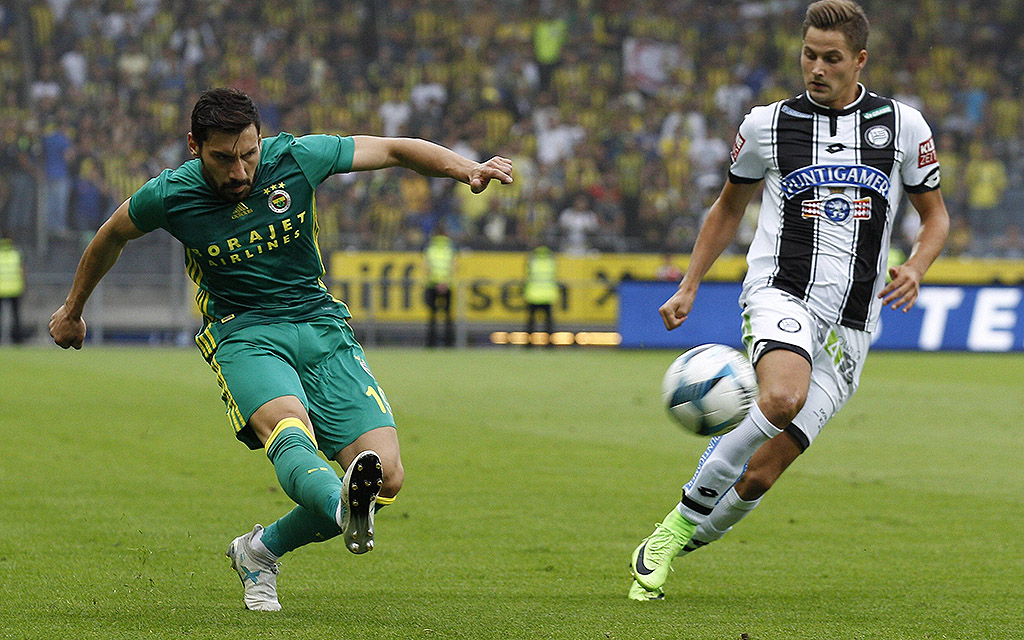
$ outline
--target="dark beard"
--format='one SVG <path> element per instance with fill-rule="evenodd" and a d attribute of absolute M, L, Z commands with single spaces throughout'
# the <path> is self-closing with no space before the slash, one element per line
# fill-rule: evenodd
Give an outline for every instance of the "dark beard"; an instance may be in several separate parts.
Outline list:
<path fill-rule="evenodd" d="M 217 186 L 200 159 L 201 165 L 201 172 L 208 185 L 214 191 L 217 196 L 226 201 L 234 203 L 241 202 L 248 198 L 251 194 L 252 181 L 246 181 L 241 182 L 235 181 L 230 181 Z M 230 189 L 244 184 L 250 188 L 239 193 L 227 191 Z"/>
<path fill-rule="evenodd" d="M 247 181 L 241 183 L 235 182 L 226 183 L 216 190 L 220 197 L 226 201 L 235 203 L 243 201 L 251 195 L 251 182 Z M 232 192 L 227 190 L 243 184 L 249 186 L 249 188 L 241 192 Z"/>

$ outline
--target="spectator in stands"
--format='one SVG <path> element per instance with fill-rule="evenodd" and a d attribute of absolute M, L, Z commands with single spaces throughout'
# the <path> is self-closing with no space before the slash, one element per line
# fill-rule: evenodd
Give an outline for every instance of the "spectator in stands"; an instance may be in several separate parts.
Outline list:
<path fill-rule="evenodd" d="M 87 157 L 80 163 L 79 174 L 74 183 L 73 201 L 73 209 L 74 229 L 86 232 L 93 232 L 98 229 L 105 219 L 111 209 L 111 204 L 106 184 L 102 177 L 99 165 L 91 158 Z"/>
<path fill-rule="evenodd" d="M 958 257 L 966 255 L 972 250 L 974 242 L 973 234 L 967 220 L 966 215 L 951 215 L 951 223 L 950 230 L 945 250 L 945 255 L 952 257 Z"/>
<path fill-rule="evenodd" d="M 17 123 L 18 154 L 38 154 L 36 131 L 49 133 L 60 109 L 74 128 L 74 146 L 86 149 L 100 141 L 118 158 L 99 158 L 102 179 L 115 197 L 128 197 L 155 168 L 141 165 L 153 158 L 176 167 L 186 152 L 176 133 L 194 97 L 217 80 L 246 88 L 260 102 L 268 134 L 281 129 L 365 131 L 443 139 L 479 156 L 491 152 L 496 140 L 521 140 L 521 154 L 536 166 L 535 188 L 518 190 L 502 210 L 518 222 L 578 191 L 588 192 L 601 219 L 609 221 L 596 248 L 661 250 L 668 226 L 684 250 L 687 221 L 708 190 L 717 193 L 732 140 L 733 119 L 752 103 L 766 104 L 800 90 L 780 70 L 799 48 L 783 27 L 805 7 L 788 3 L 745 3 L 743 11 L 715 11 L 708 1 L 687 3 L 687 21 L 667 20 L 679 2 L 661 0 L 639 3 L 519 3 L 503 0 L 487 5 L 394 2 L 379 5 L 374 33 L 361 32 L 360 3 L 299 3 L 272 10 L 269 5 L 157 0 L 119 2 L 30 0 L 0 6 L 0 124 Z M 933 124 L 943 165 L 943 187 L 952 214 L 982 211 L 990 166 L 982 179 L 957 184 L 966 173 L 967 149 L 983 143 L 1003 166 L 1006 190 L 1024 188 L 1024 111 L 1020 78 L 1024 76 L 1024 38 L 992 36 L 1019 32 L 1014 12 L 995 10 L 979 15 L 955 3 L 917 3 L 873 6 L 878 44 L 921 53 L 910 64 L 894 69 L 890 55 L 871 68 L 875 84 L 897 87 L 900 100 L 920 107 Z M 321 238 L 325 247 L 409 247 L 407 211 L 378 211 L 375 220 L 386 227 L 381 235 L 372 224 L 352 232 L 367 203 L 400 209 L 405 202 L 379 193 L 389 181 L 359 175 L 343 185 L 356 194 L 340 198 L 342 224 Z M 22 171 L 16 179 L 5 171 L 3 181 L 32 196 L 8 201 L 7 217 L 34 223 L 36 202 L 59 204 L 64 198 L 34 195 L 48 184 Z M 425 211 L 453 210 L 452 234 L 460 228 L 470 244 L 479 244 L 484 212 L 452 206 L 447 190 L 432 191 Z M 618 203 L 594 192 L 592 173 L 615 178 Z M 1001 228 L 978 213 L 980 248 Z M 22 165 L 10 148 L 2 147 L 0 163 Z M 650 175 L 667 174 L 668 183 L 650 188 Z M 940 33 L 972 33 L 971 38 L 938 39 Z M 69 180 L 81 174 L 71 162 Z"/>
<path fill-rule="evenodd" d="M 584 255 L 592 250 L 593 237 L 598 231 L 600 227 L 598 216 L 591 210 L 588 197 L 580 193 L 575 198 L 572 205 L 561 212 L 558 219 L 558 224 L 561 229 L 562 235 L 561 252 L 571 255 Z"/>
<path fill-rule="evenodd" d="M 1005 216 L 1000 206 L 1008 183 L 1006 168 L 1002 160 L 996 158 L 990 143 L 978 141 L 973 144 L 970 151 L 971 157 L 966 166 L 965 175 L 967 187 L 967 203 L 969 208 L 970 224 L 976 236 L 980 236 L 985 243 L 990 243 L 1002 227 Z"/>
<path fill-rule="evenodd" d="M 583 127 L 565 121 L 560 113 L 556 110 L 550 112 L 544 126 L 537 131 L 537 159 L 543 167 L 550 169 L 568 159 L 574 155 L 576 146 L 586 138 L 586 132 Z"/>
<path fill-rule="evenodd" d="M 33 175 L 38 172 L 30 153 L 31 139 L 20 130 L 17 123 L 10 120 L 0 119 L 0 233 L 22 241 L 27 240 L 34 225 L 35 193 L 36 181 Z"/>
<path fill-rule="evenodd" d="M 1011 224 L 1006 227 L 1004 232 L 993 242 L 994 256 L 1000 258 L 1014 260 L 1019 260 L 1024 259 L 1024 235 L 1022 235 L 1020 228 L 1017 224 Z"/>
<path fill-rule="evenodd" d="M 740 78 L 738 73 L 734 70 L 730 81 L 719 86 L 714 95 L 714 103 L 720 113 L 725 117 L 725 121 L 732 127 L 738 126 L 745 113 L 749 111 L 750 103 L 754 95 L 753 90 Z"/>
<path fill-rule="evenodd" d="M 49 125 L 42 139 L 47 210 L 46 217 L 46 228 L 50 234 L 63 235 L 68 229 L 68 207 L 71 194 L 72 178 L 69 163 L 74 150 L 73 143 L 64 126 L 62 120 Z"/>
<path fill-rule="evenodd" d="M 57 76 L 51 63 L 45 63 L 40 69 L 40 75 L 31 83 L 30 94 L 31 101 L 38 104 L 44 108 L 51 108 L 57 101 L 61 97 L 62 91 L 61 85 Z"/>
<path fill-rule="evenodd" d="M 539 69 L 541 90 L 547 89 L 550 83 L 553 72 L 561 60 L 563 48 L 567 39 L 568 24 L 566 18 L 553 15 L 547 15 L 536 23 L 533 34 L 534 52 Z"/>

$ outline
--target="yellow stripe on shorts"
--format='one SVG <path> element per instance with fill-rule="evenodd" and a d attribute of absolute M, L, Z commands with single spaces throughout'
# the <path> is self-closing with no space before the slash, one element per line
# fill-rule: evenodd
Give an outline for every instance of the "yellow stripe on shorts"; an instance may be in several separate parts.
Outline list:
<path fill-rule="evenodd" d="M 225 403 L 228 418 L 236 434 L 242 430 L 245 426 L 246 420 L 242 415 L 231 393 L 223 376 L 220 366 L 217 362 L 215 357 L 210 357 L 209 362 L 217 378 L 218 383 L 222 391 L 222 397 Z"/>
<path fill-rule="evenodd" d="M 204 359 L 209 361 L 215 350 L 216 344 L 211 329 L 211 325 L 207 324 L 201 332 L 195 337 L 195 341 Z"/>

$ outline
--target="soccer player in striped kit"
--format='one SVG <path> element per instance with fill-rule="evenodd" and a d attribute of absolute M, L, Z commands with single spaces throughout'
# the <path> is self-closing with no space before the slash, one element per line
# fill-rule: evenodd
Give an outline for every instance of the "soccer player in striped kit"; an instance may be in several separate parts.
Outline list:
<path fill-rule="evenodd" d="M 882 304 L 907 311 L 914 305 L 922 278 L 944 245 L 950 221 L 939 188 L 939 165 L 930 129 L 918 110 L 866 90 L 858 79 L 867 59 L 868 21 L 861 7 L 851 0 L 822 0 L 807 7 L 800 61 L 806 91 L 797 97 L 752 109 L 738 129 L 726 184 L 702 226 L 689 267 L 676 293 L 659 308 L 667 330 L 678 328 L 691 311 L 699 283 L 717 257 L 731 242 L 748 203 L 763 182 L 764 190 L 757 229 L 747 256 L 748 268 L 741 295 L 743 341 L 757 373 L 760 394 L 749 414 L 731 433 L 712 438 L 678 504 L 632 554 L 630 599 L 660 599 L 672 559 L 718 539 L 752 510 L 789 465 L 811 445 L 818 433 L 855 392 Z M 911 254 L 903 264 L 887 270 L 886 263 L 894 217 L 904 192 L 920 216 L 921 225 Z"/>

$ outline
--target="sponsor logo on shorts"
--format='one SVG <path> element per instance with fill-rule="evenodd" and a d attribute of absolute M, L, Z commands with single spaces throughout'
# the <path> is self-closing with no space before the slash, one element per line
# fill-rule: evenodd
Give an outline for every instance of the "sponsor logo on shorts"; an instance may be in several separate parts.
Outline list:
<path fill-rule="evenodd" d="M 838 333 L 833 329 L 829 334 L 825 342 L 824 349 L 832 358 L 836 371 L 849 386 L 854 383 L 857 361 L 847 341 Z"/>
<path fill-rule="evenodd" d="M 868 129 L 864 134 L 864 138 L 868 145 L 878 149 L 886 147 L 892 139 L 892 132 L 886 125 L 877 125 Z"/>
<path fill-rule="evenodd" d="M 935 145 L 933 138 L 929 138 L 928 140 L 919 144 L 918 168 L 922 168 L 929 165 L 937 162 L 937 155 Z"/>
<path fill-rule="evenodd" d="M 778 328 L 783 331 L 789 333 L 797 333 L 803 328 L 799 321 L 794 318 L 787 317 L 782 319 L 778 323 Z"/>

